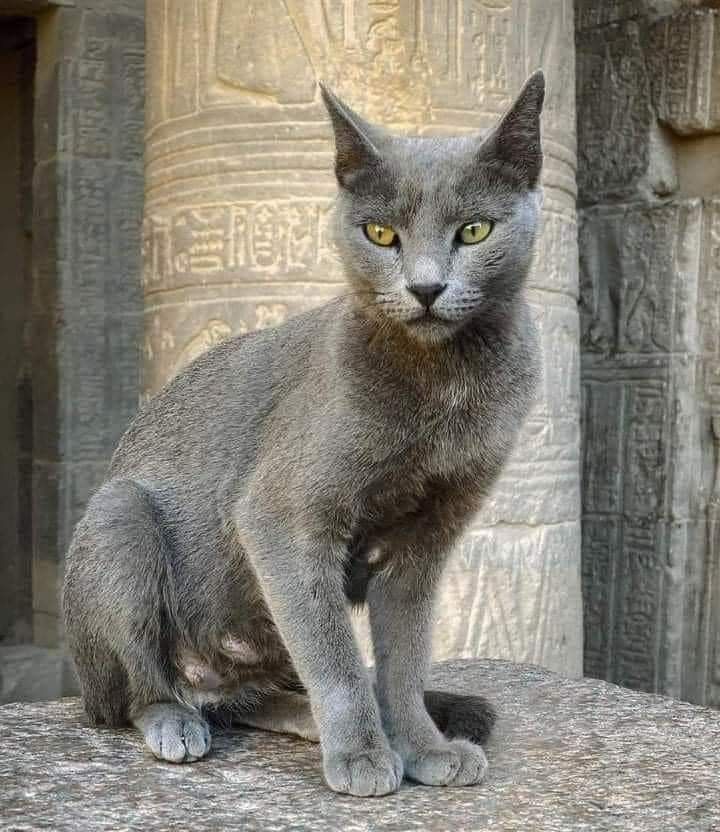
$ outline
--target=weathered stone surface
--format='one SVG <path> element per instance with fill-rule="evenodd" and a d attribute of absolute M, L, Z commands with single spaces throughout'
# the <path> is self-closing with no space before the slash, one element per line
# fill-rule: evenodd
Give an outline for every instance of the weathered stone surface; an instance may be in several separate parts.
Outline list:
<path fill-rule="evenodd" d="M 576 20 L 576 29 L 580 31 L 613 23 L 634 19 L 650 20 L 670 15 L 686 7 L 709 6 L 717 5 L 717 0 L 600 0 L 575 0 Z"/>
<path fill-rule="evenodd" d="M 720 637 L 717 504 L 719 440 L 715 436 L 720 370 L 720 253 L 717 197 L 720 187 L 717 170 L 719 119 L 718 4 L 715 0 L 680 0 L 595 3 L 577 0 L 579 178 L 581 199 L 586 208 L 580 212 L 581 336 L 583 395 L 583 588 L 585 607 L 585 673 L 715 706 L 720 705 Z"/>
<path fill-rule="evenodd" d="M 704 135 L 720 131 L 720 10 L 709 8 L 695 8 L 696 3 L 672 2 L 666 4 L 626 3 L 580 4 L 578 9 L 577 54 L 579 194 L 581 205 L 633 199 L 652 201 L 670 196 L 678 189 L 678 153 L 684 155 L 678 141 L 679 136 Z M 582 19 L 602 21 L 602 25 L 582 27 Z"/>
<path fill-rule="evenodd" d="M 702 242 L 702 205 L 699 199 L 659 206 L 608 206 L 583 211 L 579 230 L 581 270 L 581 342 L 585 354 L 612 355 L 616 354 L 693 352 L 698 350 L 697 304 L 699 273 L 699 253 Z"/>
<path fill-rule="evenodd" d="M 15 832 L 47 828 L 60 832 L 137 829 L 296 830 L 456 830 L 575 832 L 586 830 L 712 832 L 720 827 L 720 714 L 661 697 L 640 694 L 591 680 L 568 680 L 533 667 L 486 661 L 445 663 L 435 669 L 434 685 L 463 692 L 482 691 L 499 705 L 499 725 L 487 748 L 491 769 L 484 785 L 459 789 L 423 787 L 404 783 L 396 795 L 369 800 L 335 795 L 323 785 L 318 746 L 250 730 L 216 735 L 211 756 L 196 764 L 181 766 L 156 762 L 144 751 L 138 734 L 87 728 L 77 699 L 45 704 L 8 705 L 0 708 L 3 753 L 0 757 L 0 814 L 5 829 Z"/>
<path fill-rule="evenodd" d="M 71 658 L 61 650 L 41 647 L 29 644 L 0 645 L 0 703 L 35 701 L 44 701 L 79 693 L 79 688 L 75 676 Z"/>
<path fill-rule="evenodd" d="M 582 614 L 575 599 L 580 597 L 581 581 L 577 557 L 580 546 L 580 532 L 575 521 L 565 521 L 535 526 L 521 523 L 514 527 L 501 525 L 471 530 L 452 559 L 443 580 L 441 602 L 444 606 L 434 631 L 434 653 L 437 658 L 452 656 L 471 657 L 481 655 L 508 656 L 518 661 L 537 663 L 550 668 L 565 668 L 565 672 L 580 675 L 582 665 L 573 658 L 582 656 L 582 632 L 577 623 Z"/>
<path fill-rule="evenodd" d="M 33 392 L 33 623 L 35 643 L 53 648 L 60 641 L 59 592 L 63 558 L 74 523 L 79 519 L 87 499 L 99 482 L 115 444 L 136 409 L 139 396 L 139 354 L 141 297 L 140 270 L 144 87 L 144 3 L 139 0 L 93 2 L 81 0 L 37 20 L 38 68 L 35 78 L 35 171 L 34 175 L 32 388 Z"/>
<path fill-rule="evenodd" d="M 642 21 L 631 20 L 579 33 L 576 37 L 578 117 L 578 184 L 580 205 L 589 205 L 614 200 L 666 197 L 677 189 L 677 182 L 671 141 L 658 125 L 650 96 L 651 80 L 647 55 L 647 24 Z"/>
<path fill-rule="evenodd" d="M 682 135 L 720 131 L 720 14 L 716 9 L 704 8 L 687 10 L 655 22 L 649 29 L 648 53 L 653 102 L 659 119 L 678 133 Z"/>
<path fill-rule="evenodd" d="M 655 690 L 720 706 L 720 655 L 715 644 L 720 627 L 717 611 L 718 593 L 713 573 L 719 543 L 707 531 L 708 498 L 716 481 L 716 453 L 709 418 L 717 410 L 719 279 L 717 201 L 695 199 L 658 206 L 604 206 L 582 211 L 580 230 L 584 414 L 583 537 L 583 586 L 585 605 L 585 673 L 646 690 Z"/>
<path fill-rule="evenodd" d="M 711 134 L 706 135 L 678 138 L 674 140 L 678 186 L 677 196 L 681 198 L 696 197 L 712 197 L 720 193 L 720 134 Z"/>
<path fill-rule="evenodd" d="M 471 622 L 456 610 L 457 589 L 439 601 L 438 648 L 443 656 L 474 655 L 486 648 L 497 655 L 535 660 L 578 674 L 581 662 L 579 574 L 578 426 L 577 257 L 575 221 L 575 176 L 573 18 L 571 0 L 514 0 L 506 3 L 434 2 L 359 4 L 348 0 L 253 3 L 251 16 L 247 5 L 211 0 L 207 3 L 148 4 L 148 75 L 144 260 L 145 320 L 145 393 L 150 395 L 190 359 L 229 335 L 281 323 L 290 315 L 322 302 L 341 290 L 342 274 L 330 240 L 329 211 L 335 192 L 330 129 L 315 80 L 321 78 L 367 117 L 396 130 L 427 134 L 452 134 L 485 128 L 495 122 L 531 70 L 542 65 L 548 78 L 544 131 L 545 223 L 530 291 L 541 328 L 547 372 L 544 387 L 514 459 L 453 565 L 449 586 L 461 587 L 465 603 L 475 611 Z"/>

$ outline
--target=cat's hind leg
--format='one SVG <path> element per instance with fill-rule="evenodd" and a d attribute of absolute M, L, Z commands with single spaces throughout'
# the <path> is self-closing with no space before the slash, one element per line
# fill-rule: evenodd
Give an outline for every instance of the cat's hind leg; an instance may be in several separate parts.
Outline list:
<path fill-rule="evenodd" d="M 107 482 L 92 498 L 83 519 L 78 525 L 68 554 L 63 603 L 68 639 L 76 664 L 86 710 L 92 723 L 116 726 L 132 722 L 143 734 L 150 750 L 157 757 L 174 763 L 200 759 L 210 748 L 210 728 L 197 711 L 179 701 L 178 667 L 175 662 L 179 623 L 174 587 L 173 554 L 160 510 L 150 490 L 130 479 L 118 479 Z"/>
<path fill-rule="evenodd" d="M 121 727 L 128 723 L 128 677 L 122 665 L 107 646 L 97 638 L 84 638 L 75 631 L 73 648 L 76 672 L 81 688 L 85 710 L 92 725 L 105 725 L 111 727 Z"/>
<path fill-rule="evenodd" d="M 495 709 L 484 697 L 431 690 L 425 692 L 424 699 L 427 711 L 439 730 L 449 739 L 466 739 L 478 744 L 486 743 L 496 719 Z M 256 706 L 241 710 L 234 715 L 234 721 L 240 724 L 269 731 L 293 735 L 312 742 L 319 742 L 319 733 L 307 695 L 294 691 L 278 691 L 264 696 Z"/>
<path fill-rule="evenodd" d="M 241 725 L 259 728 L 268 731 L 293 735 L 312 742 L 320 742 L 319 731 L 311 710 L 309 698 L 305 695 L 294 691 L 278 691 L 263 696 L 257 705 L 250 709 L 238 711 L 234 716 L 234 721 Z"/>

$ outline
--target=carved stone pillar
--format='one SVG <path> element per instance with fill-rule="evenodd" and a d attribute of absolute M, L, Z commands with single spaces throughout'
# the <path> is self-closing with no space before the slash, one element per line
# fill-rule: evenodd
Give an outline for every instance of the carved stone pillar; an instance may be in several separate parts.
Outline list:
<path fill-rule="evenodd" d="M 720 404 L 720 37 L 720 11 L 710 2 L 643 2 L 635 5 L 581 0 L 577 5 L 579 168 L 582 381 L 584 406 L 583 575 L 585 606 L 585 673 L 615 683 L 720 708 L 720 554 L 718 532 L 720 489 L 716 467 Z"/>
<path fill-rule="evenodd" d="M 145 393 L 152 394 L 188 360 L 228 335 L 274 324 L 341 291 L 341 272 L 328 238 L 329 212 L 335 191 L 330 128 L 315 81 L 322 78 L 364 116 L 399 131 L 453 134 L 493 125 L 531 70 L 543 66 L 550 82 L 545 119 L 545 224 L 530 292 L 542 331 L 547 370 L 540 397 L 515 457 L 453 563 L 440 602 L 436 652 L 442 656 L 496 655 L 532 661 L 572 673 L 580 672 L 582 647 L 579 557 L 577 253 L 576 249 L 573 14 L 571 0 L 398 0 L 362 3 L 351 0 L 247 0 L 242 2 L 181 0 L 147 4 L 147 116 L 145 240 Z"/>

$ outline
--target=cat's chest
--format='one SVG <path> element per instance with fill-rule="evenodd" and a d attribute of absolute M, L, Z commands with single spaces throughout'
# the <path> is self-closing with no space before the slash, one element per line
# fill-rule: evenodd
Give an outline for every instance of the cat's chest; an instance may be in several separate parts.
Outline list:
<path fill-rule="evenodd" d="M 402 438 L 393 449 L 389 441 L 387 446 L 392 448 L 391 459 L 383 472 L 379 466 L 379 478 L 384 479 L 390 488 L 395 483 L 401 490 L 414 480 L 418 480 L 418 487 L 422 488 L 426 481 L 444 477 L 452 478 L 478 468 L 487 457 L 487 446 L 492 440 L 491 424 L 485 409 L 464 407 L 455 409 L 438 409 L 427 413 L 423 419 L 407 419 Z"/>
<path fill-rule="evenodd" d="M 445 500 L 451 500 L 458 483 L 477 484 L 479 491 L 483 482 L 494 475 L 496 469 L 501 463 L 500 455 L 493 452 L 487 436 L 479 423 L 465 419 L 461 421 L 450 418 L 411 433 L 401 445 L 376 467 L 357 495 L 358 523 L 368 529 L 373 526 L 384 529 L 392 527 L 406 518 L 424 510 L 430 502 L 436 507 Z"/>
<path fill-rule="evenodd" d="M 458 408 L 454 412 L 442 411 L 434 417 L 407 427 L 401 443 L 397 441 L 392 451 L 373 468 L 372 474 L 357 491 L 345 580 L 346 594 L 353 603 L 362 603 L 370 576 L 391 557 L 400 540 L 415 548 L 417 544 L 423 545 L 423 535 L 428 523 L 460 527 L 480 506 L 489 484 L 494 480 L 506 456 L 512 431 L 508 431 L 506 439 L 493 427 L 499 420 L 488 418 L 488 413 Z"/>
<path fill-rule="evenodd" d="M 414 468 L 407 467 L 377 478 L 360 496 L 349 542 L 345 571 L 345 588 L 348 599 L 355 604 L 364 602 L 368 583 L 375 571 L 384 568 L 389 559 L 396 555 L 399 542 L 415 549 L 417 543 L 425 544 L 423 530 L 429 522 L 432 526 L 443 524 L 450 505 L 455 503 L 462 475 L 453 476 L 437 473 L 448 466 L 428 465 L 428 457 L 425 453 L 423 463 Z M 467 491 L 463 496 L 463 503 L 479 506 L 481 490 L 478 485 L 482 478 L 471 477 L 465 481 L 468 489 L 476 493 L 478 500 L 469 499 Z M 448 512 L 457 515 L 456 508 Z"/>

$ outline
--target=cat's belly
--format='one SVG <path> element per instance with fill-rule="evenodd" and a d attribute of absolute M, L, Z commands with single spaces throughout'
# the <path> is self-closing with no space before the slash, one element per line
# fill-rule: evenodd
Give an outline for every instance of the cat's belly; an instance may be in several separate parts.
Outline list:
<path fill-rule="evenodd" d="M 274 625 L 269 624 L 263 634 L 262 645 L 255 637 L 251 640 L 228 633 L 222 638 L 216 649 L 204 655 L 189 649 L 181 649 L 177 658 L 178 688 L 184 700 L 197 707 L 231 705 L 239 709 L 250 708 L 262 698 L 263 694 L 282 689 L 301 690 L 300 682 Z"/>
<path fill-rule="evenodd" d="M 194 626 L 188 633 L 189 639 L 176 645 L 174 662 L 177 672 L 177 682 L 184 699 L 197 706 L 222 704 L 255 700 L 264 692 L 287 688 L 295 689 L 299 684 L 290 656 L 263 597 L 261 589 L 254 574 L 236 563 L 235 568 L 218 572 L 221 578 L 208 589 L 204 604 L 195 609 Z"/>

